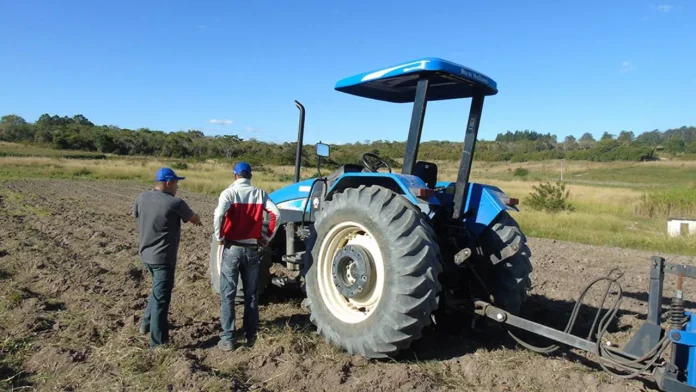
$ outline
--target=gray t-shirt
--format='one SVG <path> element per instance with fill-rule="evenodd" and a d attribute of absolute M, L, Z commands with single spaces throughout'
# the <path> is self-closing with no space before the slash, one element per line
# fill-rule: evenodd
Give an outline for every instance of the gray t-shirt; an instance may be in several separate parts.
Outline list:
<path fill-rule="evenodd" d="M 138 227 L 140 235 L 139 253 L 143 262 L 150 264 L 172 264 L 176 262 L 180 240 L 181 222 L 187 222 L 193 217 L 194 213 L 185 201 L 165 192 L 157 190 L 152 190 L 138 195 L 133 206 L 133 216 L 138 219 Z"/>

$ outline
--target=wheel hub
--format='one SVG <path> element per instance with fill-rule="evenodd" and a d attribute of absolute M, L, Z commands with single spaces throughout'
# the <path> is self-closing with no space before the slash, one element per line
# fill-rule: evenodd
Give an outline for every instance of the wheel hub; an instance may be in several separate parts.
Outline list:
<path fill-rule="evenodd" d="M 357 245 L 347 245 L 337 252 L 332 264 L 332 274 L 333 282 L 338 291 L 344 296 L 348 298 L 357 298 L 367 292 L 372 283 L 372 267 L 373 261 L 368 251 L 361 246 Z"/>

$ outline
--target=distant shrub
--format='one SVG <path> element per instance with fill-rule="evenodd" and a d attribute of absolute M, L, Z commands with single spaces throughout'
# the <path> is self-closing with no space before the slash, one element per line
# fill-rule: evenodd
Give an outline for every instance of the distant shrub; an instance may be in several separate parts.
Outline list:
<path fill-rule="evenodd" d="M 76 170 L 72 173 L 74 177 L 83 177 L 91 175 L 92 173 L 90 170 L 85 167 L 83 167 Z"/>
<path fill-rule="evenodd" d="M 534 210 L 539 211 L 545 211 L 551 213 L 556 213 L 562 211 L 574 211 L 574 206 L 568 201 L 570 191 L 565 189 L 565 184 L 557 181 L 556 185 L 546 182 L 533 187 L 535 192 L 531 193 L 525 200 L 524 203 Z"/>
<path fill-rule="evenodd" d="M 87 160 L 102 160 L 107 159 L 107 156 L 104 154 L 80 153 L 68 153 L 61 156 L 66 159 Z"/>
<path fill-rule="evenodd" d="M 188 164 L 185 162 L 175 162 L 171 164 L 171 168 L 175 170 L 185 170 L 189 168 Z"/>
<path fill-rule="evenodd" d="M 529 174 L 529 170 L 524 168 L 519 167 L 514 170 L 513 175 L 515 177 L 525 177 Z"/>

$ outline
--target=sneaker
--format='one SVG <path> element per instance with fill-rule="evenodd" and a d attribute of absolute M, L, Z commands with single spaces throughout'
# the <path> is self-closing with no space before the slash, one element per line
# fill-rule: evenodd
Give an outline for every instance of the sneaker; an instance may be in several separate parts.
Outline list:
<path fill-rule="evenodd" d="M 139 333 L 141 334 L 145 334 L 149 333 L 149 326 L 145 326 L 141 324 L 139 328 Z"/>
<path fill-rule="evenodd" d="M 234 350 L 234 345 L 231 341 L 225 340 L 220 340 L 217 345 L 217 347 L 223 351 L 230 351 Z"/>
<path fill-rule="evenodd" d="M 254 346 L 256 339 L 256 337 L 252 337 L 252 338 L 247 337 L 246 342 L 246 346 L 250 348 Z"/>

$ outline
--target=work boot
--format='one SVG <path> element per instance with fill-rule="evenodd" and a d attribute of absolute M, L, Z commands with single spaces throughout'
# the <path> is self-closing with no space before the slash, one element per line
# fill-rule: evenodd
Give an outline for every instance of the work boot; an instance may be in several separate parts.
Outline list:
<path fill-rule="evenodd" d="M 233 342 L 226 340 L 220 340 L 217 345 L 218 348 L 223 351 L 230 351 L 234 350 L 234 346 Z"/>

